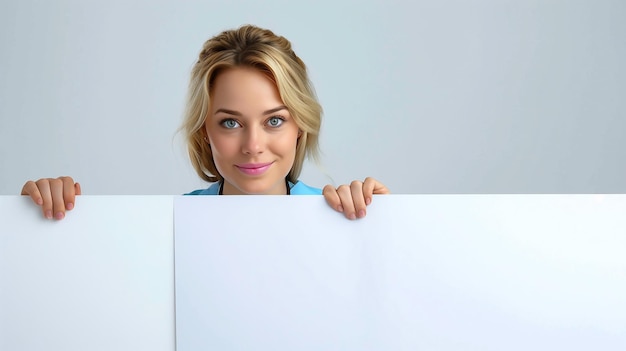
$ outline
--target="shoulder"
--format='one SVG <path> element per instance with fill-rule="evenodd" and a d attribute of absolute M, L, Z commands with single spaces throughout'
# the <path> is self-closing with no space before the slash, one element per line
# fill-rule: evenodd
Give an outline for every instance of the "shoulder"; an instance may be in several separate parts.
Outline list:
<path fill-rule="evenodd" d="M 185 195 L 218 195 L 219 191 L 220 184 L 221 183 L 217 182 L 212 184 L 209 188 L 203 189 L 194 190 L 194 191 L 184 194 Z"/>
<path fill-rule="evenodd" d="M 321 189 L 312 187 L 307 185 L 300 181 L 297 181 L 295 184 L 291 185 L 290 192 L 291 195 L 322 195 L 322 191 Z"/>

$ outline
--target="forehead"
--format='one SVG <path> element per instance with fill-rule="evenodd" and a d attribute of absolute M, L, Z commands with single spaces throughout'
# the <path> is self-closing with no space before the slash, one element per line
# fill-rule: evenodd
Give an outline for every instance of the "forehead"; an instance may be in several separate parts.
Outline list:
<path fill-rule="evenodd" d="M 265 73 L 257 69 L 245 67 L 231 68 L 219 73 L 215 79 L 212 86 L 212 109 L 215 110 L 220 108 L 243 109 L 254 109 L 256 108 L 265 110 L 283 104 L 276 86 L 270 77 Z"/>

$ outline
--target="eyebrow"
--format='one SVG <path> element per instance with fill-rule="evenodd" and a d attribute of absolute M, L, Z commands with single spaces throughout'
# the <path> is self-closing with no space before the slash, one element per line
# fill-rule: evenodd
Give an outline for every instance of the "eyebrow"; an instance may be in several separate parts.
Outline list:
<path fill-rule="evenodd" d="M 217 110 L 216 110 L 214 114 L 220 113 L 221 112 L 232 115 L 241 117 L 242 115 L 240 112 L 232 110 L 221 108 Z M 283 105 L 277 107 L 263 112 L 263 115 L 267 115 L 270 114 L 277 112 L 281 110 L 287 110 L 287 107 Z"/>

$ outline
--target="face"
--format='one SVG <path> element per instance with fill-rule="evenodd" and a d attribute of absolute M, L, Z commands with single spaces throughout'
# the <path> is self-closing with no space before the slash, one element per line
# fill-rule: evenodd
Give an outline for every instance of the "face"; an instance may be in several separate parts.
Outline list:
<path fill-rule="evenodd" d="M 277 88 L 269 78 L 259 71 L 251 68 L 232 68 L 220 73 L 216 78 L 212 90 L 212 103 L 210 112 L 205 122 L 205 127 L 216 167 L 224 179 L 223 194 L 286 194 L 285 180 L 294 163 L 299 129 L 280 97 Z"/>

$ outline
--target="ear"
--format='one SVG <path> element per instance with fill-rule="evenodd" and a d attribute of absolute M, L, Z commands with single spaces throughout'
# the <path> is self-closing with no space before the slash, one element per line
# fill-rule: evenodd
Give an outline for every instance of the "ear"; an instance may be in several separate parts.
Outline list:
<path fill-rule="evenodd" d="M 302 130 L 299 130 L 298 132 L 298 136 L 296 137 L 300 138 L 301 137 L 303 133 Z"/>
<path fill-rule="evenodd" d="M 207 144 L 209 147 L 209 148 L 211 147 L 210 142 L 207 136 L 204 136 L 203 139 Z"/>

